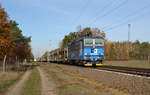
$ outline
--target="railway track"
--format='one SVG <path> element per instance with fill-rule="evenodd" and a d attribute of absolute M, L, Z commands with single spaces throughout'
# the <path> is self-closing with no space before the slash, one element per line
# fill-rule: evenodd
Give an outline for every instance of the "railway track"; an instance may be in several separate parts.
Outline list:
<path fill-rule="evenodd" d="M 113 71 L 114 72 L 118 72 L 130 74 L 143 76 L 148 77 L 150 77 L 150 69 L 138 68 L 131 68 L 127 67 L 113 66 L 101 66 L 103 67 L 98 67 L 98 69 L 102 70 Z"/>
<path fill-rule="evenodd" d="M 100 67 L 93 67 L 95 68 L 91 67 L 86 67 L 74 65 L 70 65 L 62 64 L 60 65 L 73 66 L 74 66 L 82 68 L 94 69 L 95 70 L 102 70 L 115 72 L 129 74 L 141 76 L 148 77 L 150 78 L 150 69 L 140 68 L 134 68 L 128 67 L 114 66 L 106 66 L 104 65 Z"/>

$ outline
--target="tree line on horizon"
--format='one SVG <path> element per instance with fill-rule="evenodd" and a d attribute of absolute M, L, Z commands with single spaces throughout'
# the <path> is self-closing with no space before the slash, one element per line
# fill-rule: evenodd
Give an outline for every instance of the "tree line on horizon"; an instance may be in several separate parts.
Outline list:
<path fill-rule="evenodd" d="M 129 41 L 119 42 L 119 41 L 117 42 L 105 41 L 105 47 L 104 45 L 105 51 L 105 59 L 108 60 L 149 60 L 150 58 L 150 43 L 148 42 L 141 42 L 138 40 L 134 41 L 136 42 L 127 42 Z"/>
<path fill-rule="evenodd" d="M 1 60 L 1 63 L 6 55 L 7 62 L 13 63 L 17 61 L 16 60 L 21 62 L 25 59 L 30 60 L 28 59 L 33 59 L 34 57 L 31 51 L 31 45 L 30 47 L 31 37 L 27 37 L 22 34 L 22 30 L 18 27 L 18 23 L 15 21 L 10 19 L 10 18 L 4 8 L 1 7 L 1 3 L 0 5 L 0 62 Z"/>

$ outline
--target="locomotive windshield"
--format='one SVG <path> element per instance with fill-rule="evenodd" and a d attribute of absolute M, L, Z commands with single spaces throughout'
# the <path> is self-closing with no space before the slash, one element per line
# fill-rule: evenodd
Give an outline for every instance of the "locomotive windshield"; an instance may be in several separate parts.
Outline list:
<path fill-rule="evenodd" d="M 98 46 L 104 46 L 104 42 L 103 39 L 95 39 L 95 45 Z"/>
<path fill-rule="evenodd" d="M 87 46 L 93 46 L 93 39 L 84 39 L 84 45 Z"/>
<path fill-rule="evenodd" d="M 84 39 L 84 46 L 104 46 L 104 40 L 102 39 Z"/>

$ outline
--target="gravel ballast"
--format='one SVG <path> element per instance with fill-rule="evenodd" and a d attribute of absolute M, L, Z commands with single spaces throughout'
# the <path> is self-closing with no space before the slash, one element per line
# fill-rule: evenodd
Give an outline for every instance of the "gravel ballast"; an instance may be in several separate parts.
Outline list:
<path fill-rule="evenodd" d="M 133 76 L 122 74 L 110 72 L 102 71 L 95 70 L 95 68 L 84 68 L 76 66 L 60 65 L 55 64 L 58 66 L 59 66 L 68 72 L 71 72 L 75 74 L 79 74 L 81 76 L 88 78 L 89 80 L 93 80 L 94 81 L 102 84 L 107 87 L 112 88 L 114 88 L 120 90 L 124 92 L 129 93 L 132 95 L 150 95 L 150 78 L 145 78 L 141 77 Z"/>

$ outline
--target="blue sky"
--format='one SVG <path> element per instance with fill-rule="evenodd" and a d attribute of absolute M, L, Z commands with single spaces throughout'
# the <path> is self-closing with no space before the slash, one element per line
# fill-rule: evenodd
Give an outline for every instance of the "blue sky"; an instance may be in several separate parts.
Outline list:
<path fill-rule="evenodd" d="M 1 4 L 2 2 L 2 7 L 5 8 L 11 19 L 16 20 L 19 24 L 19 26 L 22 30 L 24 35 L 33 37 L 32 38 L 32 42 L 31 42 L 33 53 L 34 53 L 36 57 L 42 55 L 45 51 L 54 49 L 58 47 L 58 45 L 65 35 L 66 35 L 70 32 L 74 32 L 77 31 L 77 26 L 80 25 L 83 27 L 88 27 L 86 26 L 94 27 L 92 28 L 97 27 L 105 31 L 106 33 L 107 39 L 113 41 L 123 41 L 127 40 L 128 25 L 130 22 L 131 26 L 131 40 L 133 41 L 137 40 L 144 41 L 149 41 L 150 43 L 150 1 L 148 0 L 0 0 Z"/>

